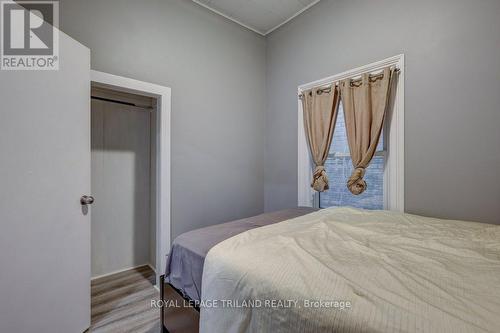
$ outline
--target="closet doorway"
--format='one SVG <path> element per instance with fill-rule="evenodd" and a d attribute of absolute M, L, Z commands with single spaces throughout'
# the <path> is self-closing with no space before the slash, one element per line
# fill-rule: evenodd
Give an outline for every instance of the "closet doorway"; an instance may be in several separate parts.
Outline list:
<path fill-rule="evenodd" d="M 155 185 L 155 151 L 154 146 L 155 130 L 153 117 L 156 103 L 154 98 L 135 94 L 118 92 L 107 88 L 91 87 L 91 188 L 93 197 L 97 199 L 92 207 L 91 216 L 91 259 L 92 277 L 94 278 L 141 266 L 148 266 L 156 272 L 156 256 L 155 199 L 154 191 Z"/>
<path fill-rule="evenodd" d="M 170 243 L 170 88 L 96 71 L 91 71 L 91 191 L 95 201 L 91 207 L 91 255 L 92 279 L 100 278 L 139 267 L 149 266 L 155 273 L 157 286 L 165 263 Z"/>

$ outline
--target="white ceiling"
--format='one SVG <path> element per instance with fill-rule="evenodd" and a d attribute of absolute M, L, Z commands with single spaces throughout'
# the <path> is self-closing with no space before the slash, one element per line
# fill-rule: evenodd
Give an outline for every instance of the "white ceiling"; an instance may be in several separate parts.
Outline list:
<path fill-rule="evenodd" d="M 265 35 L 276 29 L 304 11 L 321 0 L 192 0 L 195 2 L 237 23 L 262 35 Z"/>

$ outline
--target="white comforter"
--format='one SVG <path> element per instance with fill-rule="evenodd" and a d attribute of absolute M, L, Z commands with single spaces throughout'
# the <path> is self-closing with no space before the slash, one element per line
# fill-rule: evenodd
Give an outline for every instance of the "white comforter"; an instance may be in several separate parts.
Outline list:
<path fill-rule="evenodd" d="M 469 222 L 435 219 L 384 211 L 368 211 L 345 208 L 324 210 L 276 224 L 248 231 L 233 237 L 213 247 L 206 257 L 203 276 L 200 330 L 206 333 L 241 332 L 492 332 L 500 332 L 500 226 Z"/>

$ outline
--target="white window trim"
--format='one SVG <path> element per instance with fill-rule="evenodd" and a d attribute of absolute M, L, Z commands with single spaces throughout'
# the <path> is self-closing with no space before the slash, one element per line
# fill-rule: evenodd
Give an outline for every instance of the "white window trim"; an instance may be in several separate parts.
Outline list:
<path fill-rule="evenodd" d="M 388 210 L 404 212 L 404 80 L 405 71 L 404 64 L 404 54 L 400 54 L 392 57 L 312 82 L 300 85 L 297 90 L 299 94 L 303 91 L 314 87 L 326 85 L 348 78 L 355 78 L 366 72 L 375 72 L 389 66 L 394 66 L 400 69 L 394 99 L 394 105 L 390 109 L 386 119 L 388 128 L 386 135 L 387 152 L 384 179 L 384 207 Z M 298 99 L 298 206 L 315 206 L 315 195 L 310 185 L 312 178 L 312 162 L 306 140 L 303 126 L 302 103 Z"/>

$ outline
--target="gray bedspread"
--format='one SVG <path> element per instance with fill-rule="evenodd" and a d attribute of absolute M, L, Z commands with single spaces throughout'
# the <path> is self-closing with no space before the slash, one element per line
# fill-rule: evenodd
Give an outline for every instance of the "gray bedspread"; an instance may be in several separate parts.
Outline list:
<path fill-rule="evenodd" d="M 209 250 L 215 245 L 231 237 L 248 230 L 280 222 L 310 213 L 316 211 L 317 209 L 306 207 L 298 207 L 274 212 L 261 214 L 256 216 L 194 230 L 180 235 L 174 241 L 167 262 L 165 274 L 167 282 L 171 284 L 177 289 L 182 292 L 184 296 L 192 300 L 200 300 L 201 288 L 204 260 Z"/>

